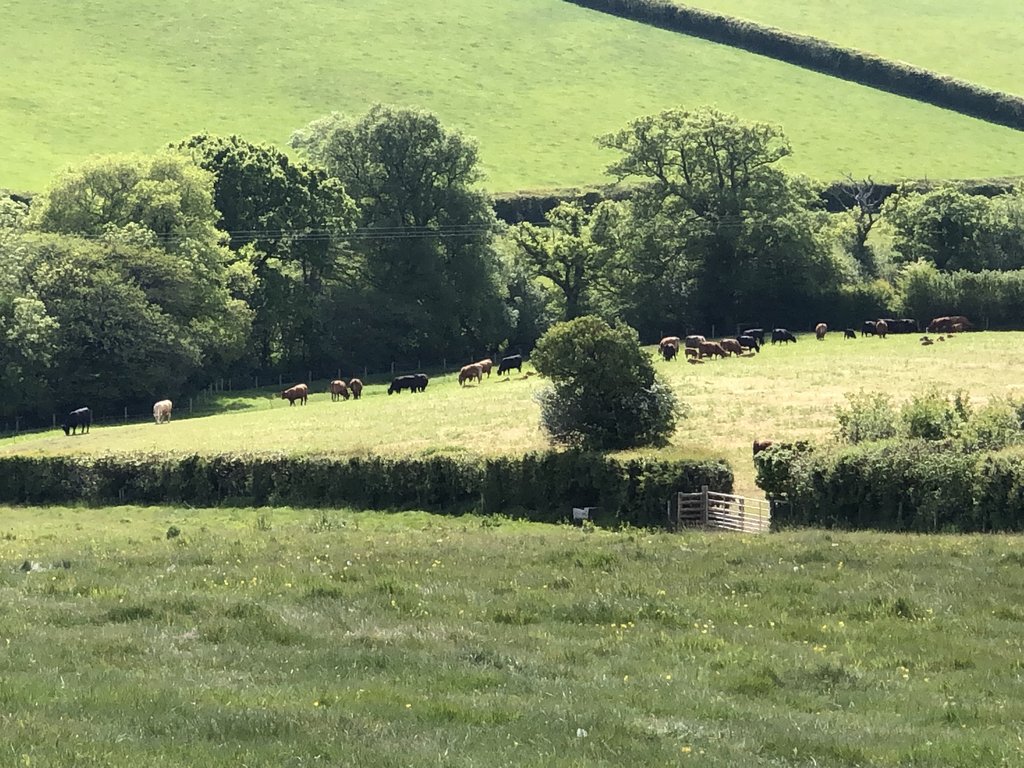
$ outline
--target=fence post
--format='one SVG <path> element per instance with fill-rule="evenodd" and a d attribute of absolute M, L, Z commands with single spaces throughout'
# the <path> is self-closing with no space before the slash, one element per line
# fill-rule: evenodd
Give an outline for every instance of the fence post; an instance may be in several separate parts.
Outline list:
<path fill-rule="evenodd" d="M 279 381 L 278 386 L 279 388 L 283 386 L 282 381 L 282 376 L 283 375 L 279 374 Z"/>
<path fill-rule="evenodd" d="M 254 388 L 257 389 L 259 388 L 259 378 L 257 374 L 254 378 Z"/>
<path fill-rule="evenodd" d="M 56 429 L 56 416 L 54 412 L 52 415 L 52 428 Z"/>
<path fill-rule="evenodd" d="M 393 376 L 395 372 L 395 364 L 393 360 L 391 363 L 391 375 Z"/>
<path fill-rule="evenodd" d="M 124 408 L 124 423 L 127 424 L 128 418 L 128 410 L 126 405 Z"/>
<path fill-rule="evenodd" d="M 231 391 L 232 389 L 232 381 L 229 377 L 227 387 L 228 391 Z"/>
<path fill-rule="evenodd" d="M 368 369 L 365 365 L 364 368 L 364 377 L 363 375 L 364 380 L 368 378 Z"/>
<path fill-rule="evenodd" d="M 20 432 L 20 416 L 16 414 L 15 419 L 15 434 L 21 433 Z"/>
<path fill-rule="evenodd" d="M 306 381 L 311 383 L 313 379 L 311 370 L 307 372 L 307 377 Z"/>
<path fill-rule="evenodd" d="M 446 358 L 442 358 L 442 373 L 446 373 L 447 371 L 447 365 Z"/>
<path fill-rule="evenodd" d="M 337 379 L 340 380 L 341 380 L 342 376 L 342 372 L 340 367 L 339 366 L 337 373 Z"/>
<path fill-rule="evenodd" d="M 193 398 L 189 397 L 189 412 L 190 416 L 192 415 L 193 411 Z"/>
<path fill-rule="evenodd" d="M 703 485 L 701 489 L 701 522 L 703 526 L 708 526 L 709 502 L 709 498 L 708 494 L 709 488 L 707 485 Z"/>

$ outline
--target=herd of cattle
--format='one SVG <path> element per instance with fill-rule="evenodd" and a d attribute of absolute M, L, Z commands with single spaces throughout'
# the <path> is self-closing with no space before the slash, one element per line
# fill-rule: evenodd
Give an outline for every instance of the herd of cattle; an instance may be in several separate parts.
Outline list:
<path fill-rule="evenodd" d="M 88 433 L 93 419 L 91 409 L 85 406 L 70 412 L 60 425 L 67 436 Z M 347 382 L 341 379 L 331 381 L 328 388 L 332 401 L 360 399 L 364 386 L 360 379 L 352 378 Z M 428 384 L 427 374 L 418 373 L 394 377 L 387 390 L 388 395 L 403 391 L 424 392 Z M 494 362 L 488 358 L 461 368 L 458 379 L 460 386 L 473 381 L 481 382 L 484 374 L 490 377 Z M 301 383 L 279 392 L 279 398 L 288 400 L 292 407 L 297 401 L 301 406 L 307 403 L 309 395 L 308 384 Z M 153 405 L 154 420 L 158 424 L 170 422 L 173 409 L 172 400 L 161 400 Z M 515 371 L 521 372 L 523 363 L 522 356 L 517 354 L 501 358 L 497 372 L 499 376 Z"/>
<path fill-rule="evenodd" d="M 690 335 L 685 337 L 669 336 L 662 338 L 659 344 L 659 351 L 665 360 L 674 360 L 682 347 L 688 362 L 699 363 L 708 358 L 757 354 L 765 343 L 767 334 L 764 328 L 750 328 L 733 337 L 710 341 L 701 335 Z M 912 319 L 881 318 L 862 322 L 860 336 L 875 336 L 884 338 L 889 334 L 908 334 L 920 331 L 918 322 Z M 925 327 L 928 333 L 954 334 L 973 329 L 973 325 L 964 315 L 936 317 Z M 786 344 L 797 341 L 795 334 L 784 328 L 774 328 L 771 332 L 771 344 Z M 817 340 L 824 340 L 829 331 L 827 323 L 818 323 L 814 329 Z M 857 331 L 853 328 L 845 328 L 843 332 L 846 339 L 857 339 Z M 926 336 L 920 340 L 925 346 L 934 342 Z"/>

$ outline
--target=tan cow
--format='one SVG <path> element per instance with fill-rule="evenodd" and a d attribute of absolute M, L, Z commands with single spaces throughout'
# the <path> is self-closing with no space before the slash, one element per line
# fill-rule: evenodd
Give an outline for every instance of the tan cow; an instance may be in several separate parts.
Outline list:
<path fill-rule="evenodd" d="M 493 365 L 493 360 L 490 358 L 486 358 L 482 360 L 477 362 L 476 364 L 481 366 L 482 372 L 486 374 L 489 379 Z"/>
<path fill-rule="evenodd" d="M 348 400 L 350 396 L 349 388 L 345 381 L 339 379 L 337 380 L 331 380 L 329 388 L 333 402 L 337 402 L 341 399 Z"/>
<path fill-rule="evenodd" d="M 363 384 L 361 380 L 357 378 L 352 378 L 349 382 L 348 386 L 353 398 L 357 400 L 360 399 L 363 388 Z"/>
<path fill-rule="evenodd" d="M 715 356 L 723 358 L 727 356 L 727 354 L 720 343 L 712 341 L 712 342 L 705 341 L 699 344 L 699 356 L 702 358 Z"/>
<path fill-rule="evenodd" d="M 475 363 L 464 366 L 460 369 L 460 373 L 458 379 L 460 386 L 464 386 L 467 381 L 471 381 L 475 379 L 478 383 L 482 381 L 482 369 L 480 363 Z"/>

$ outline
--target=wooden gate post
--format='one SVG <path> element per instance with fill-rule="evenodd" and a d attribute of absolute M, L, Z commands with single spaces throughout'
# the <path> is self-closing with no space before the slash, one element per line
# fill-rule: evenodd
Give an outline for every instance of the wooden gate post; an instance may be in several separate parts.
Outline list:
<path fill-rule="evenodd" d="M 706 527 L 708 525 L 709 511 L 709 498 L 708 494 L 709 488 L 707 485 L 703 485 L 701 489 L 701 524 Z"/>

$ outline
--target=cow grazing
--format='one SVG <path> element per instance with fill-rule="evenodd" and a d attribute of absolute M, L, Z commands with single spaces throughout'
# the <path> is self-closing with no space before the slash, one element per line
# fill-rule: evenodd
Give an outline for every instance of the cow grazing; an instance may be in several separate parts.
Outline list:
<path fill-rule="evenodd" d="M 933 319 L 927 326 L 927 332 L 932 333 L 948 333 L 952 332 L 953 326 L 957 324 L 961 325 L 963 330 L 970 330 L 973 326 L 966 316 L 945 316 Z"/>
<path fill-rule="evenodd" d="M 739 356 L 743 353 L 744 348 L 737 339 L 731 338 L 725 338 L 719 342 L 723 350 L 727 353 Z"/>
<path fill-rule="evenodd" d="M 458 379 L 460 386 L 464 386 L 466 382 L 475 380 L 478 382 L 482 382 L 482 367 L 477 363 L 464 366 L 461 368 Z"/>
<path fill-rule="evenodd" d="M 350 393 L 349 388 L 345 381 L 339 379 L 330 381 L 329 389 L 333 403 L 343 399 L 346 401 L 350 398 Z"/>
<path fill-rule="evenodd" d="M 759 352 L 761 347 L 760 343 L 756 337 L 748 335 L 741 335 L 736 339 L 742 348 L 747 349 L 751 349 L 755 352 Z"/>
<path fill-rule="evenodd" d="M 61 426 L 66 436 L 76 435 L 76 429 L 81 434 L 88 433 L 91 425 L 92 417 L 91 410 L 87 407 L 83 407 L 70 412 L 64 421 Z"/>
<path fill-rule="evenodd" d="M 497 373 L 499 376 L 507 374 L 514 368 L 517 372 L 521 372 L 523 360 L 521 355 L 511 355 L 502 358 L 499 364 Z"/>
<path fill-rule="evenodd" d="M 348 386 L 353 398 L 357 400 L 360 399 L 363 388 L 363 384 L 361 380 L 357 378 L 353 378 L 349 381 Z"/>
<path fill-rule="evenodd" d="M 678 354 L 679 347 L 678 343 L 668 343 L 659 345 L 659 350 L 661 354 L 666 361 L 670 361 L 676 358 Z"/>
<path fill-rule="evenodd" d="M 308 397 L 308 386 L 304 383 L 288 388 L 280 393 L 281 399 L 288 399 L 292 407 L 297 399 L 302 406 L 306 404 Z"/>
<path fill-rule="evenodd" d="M 426 374 L 418 373 L 413 375 L 414 384 L 413 391 L 416 392 L 423 392 L 426 390 L 428 383 L 428 378 Z"/>
<path fill-rule="evenodd" d="M 794 334 L 786 329 L 782 328 L 777 328 L 772 330 L 772 337 L 771 342 L 774 346 L 775 343 L 788 343 L 792 340 L 795 344 L 797 340 Z"/>
<path fill-rule="evenodd" d="M 871 320 L 867 320 L 862 323 L 861 332 L 861 336 L 871 335 L 875 335 L 876 325 L 876 321 Z"/>
<path fill-rule="evenodd" d="M 752 446 L 753 456 L 756 456 L 774 444 L 774 441 L 770 440 L 759 440 L 755 439 Z"/>
<path fill-rule="evenodd" d="M 387 391 L 388 395 L 405 390 L 412 392 L 417 392 L 417 383 L 415 377 L 411 375 L 402 375 L 394 378 L 391 383 Z"/>
<path fill-rule="evenodd" d="M 153 414 L 156 425 L 158 424 L 170 422 L 172 416 L 173 404 L 171 400 L 165 399 L 155 403 L 153 407 Z"/>
<path fill-rule="evenodd" d="M 856 331 L 852 328 L 848 328 L 844 330 L 844 339 L 856 339 L 857 337 Z"/>
<path fill-rule="evenodd" d="M 875 334 L 880 337 L 884 339 L 888 332 L 888 323 L 884 320 L 878 320 L 875 325 Z"/>
<path fill-rule="evenodd" d="M 765 345 L 765 332 L 763 328 L 751 328 L 742 331 L 741 336 L 750 336 L 758 340 L 759 345 Z"/>
<path fill-rule="evenodd" d="M 700 345 L 706 341 L 705 337 L 701 335 L 692 335 L 685 337 L 684 344 L 685 348 L 692 348 L 699 349 Z"/>
<path fill-rule="evenodd" d="M 727 356 L 727 353 L 720 343 L 712 341 L 711 342 L 705 341 L 699 345 L 699 358 L 710 357 L 719 357 L 723 358 Z"/>
<path fill-rule="evenodd" d="M 482 360 L 475 363 L 481 366 L 482 373 L 486 374 L 488 378 L 490 377 L 493 365 L 493 362 L 491 358 L 486 358 Z"/>
<path fill-rule="evenodd" d="M 828 328 L 827 324 L 823 323 L 818 323 L 815 327 L 815 331 L 816 339 L 820 341 L 824 339 L 827 333 Z"/>

